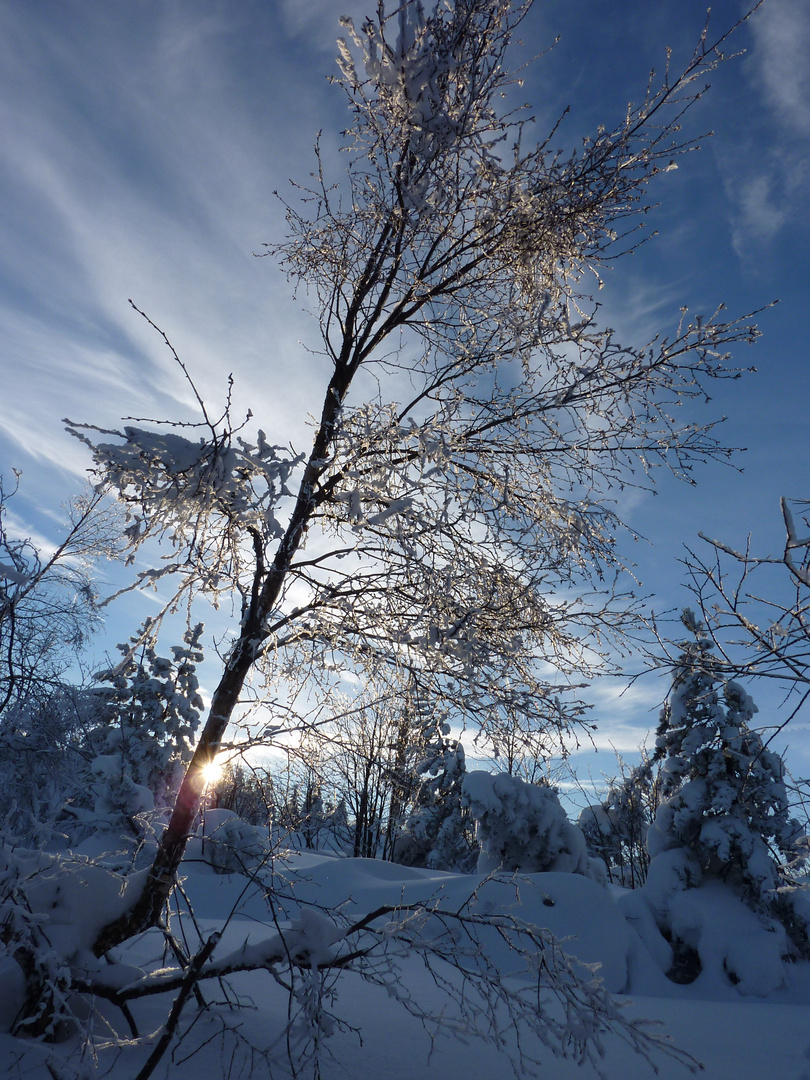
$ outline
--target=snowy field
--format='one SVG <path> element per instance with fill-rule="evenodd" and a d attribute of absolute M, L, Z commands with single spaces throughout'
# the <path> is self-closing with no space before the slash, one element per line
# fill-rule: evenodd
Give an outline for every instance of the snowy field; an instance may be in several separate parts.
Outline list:
<path fill-rule="evenodd" d="M 810 1033 L 805 1022 L 810 998 L 810 964 L 783 964 L 780 987 L 764 997 L 743 994 L 722 973 L 722 956 L 687 987 L 668 982 L 608 889 L 579 875 L 553 873 L 486 880 L 474 904 L 491 916 L 504 912 L 548 928 L 569 954 L 592 966 L 631 1018 L 658 1020 L 675 1045 L 705 1066 L 700 1075 L 716 1080 L 804 1080 L 810 1077 Z M 485 1033 L 481 1039 L 469 1035 L 470 1018 L 456 1021 L 451 993 L 407 948 L 395 961 L 397 973 L 392 984 L 389 964 L 380 967 L 388 992 L 346 971 L 326 983 L 328 1009 L 341 1022 L 322 1045 L 321 1076 L 330 1080 L 341 1078 L 480 1080 L 511 1076 L 517 1037 L 545 1080 L 604 1076 L 616 1080 L 654 1076 L 651 1066 L 613 1035 L 600 1036 L 605 1054 L 600 1068 L 558 1058 L 519 1031 L 507 1035 L 501 1052 L 487 1033 L 487 1013 L 468 1000 Z M 301 853 L 276 862 L 275 884 L 283 898 L 274 926 L 265 898 L 241 876 L 217 873 L 202 860 L 189 862 L 184 890 L 195 913 L 182 921 L 191 951 L 214 930 L 224 931 L 214 957 L 237 953 L 249 956 L 308 909 L 305 931 L 312 941 L 342 920 L 388 905 L 436 904 L 445 910 L 458 910 L 476 890 L 481 877 L 410 869 L 384 862 Z M 179 1035 L 152 1075 L 176 1080 L 291 1076 L 290 1058 L 300 1065 L 299 1049 L 286 1047 L 289 997 L 266 970 L 229 977 L 229 988 L 214 981 L 203 985 L 209 1008 L 200 1012 L 192 998 L 182 1016 Z M 96 1061 L 70 1042 L 50 1047 L 0 1035 L 1 1076 L 46 1080 L 101 1075 L 120 1080 L 135 1080 L 155 1041 L 147 1038 L 164 1024 L 174 995 L 159 994 L 131 1003 L 140 1040 L 104 1050 L 104 1018 L 121 1030 L 121 1018 L 107 1002 L 98 1005 Z M 62 896 L 54 908 L 53 933 L 82 938 L 82 917 L 91 925 L 98 922 L 92 898 Z M 519 979 L 520 959 L 506 947 L 495 930 L 482 931 L 481 940 L 488 962 Z M 148 934 L 133 945 L 127 959 L 141 966 L 164 965 L 159 937 Z M 411 1017 L 399 1000 L 408 996 L 431 1017 L 443 1017 L 448 1032 Z M 746 950 L 745 928 L 736 923 L 736 909 L 730 904 L 725 919 L 738 956 Z M 661 1077 L 688 1077 L 688 1067 L 660 1053 L 654 1058 Z M 15 981 L 6 967 L 0 995 L 0 1021 L 13 1006 Z M 460 973 L 438 965 L 434 971 L 458 990 Z M 762 957 L 753 956 L 749 971 L 762 978 Z M 311 1062 L 298 1075 L 313 1076 Z"/>

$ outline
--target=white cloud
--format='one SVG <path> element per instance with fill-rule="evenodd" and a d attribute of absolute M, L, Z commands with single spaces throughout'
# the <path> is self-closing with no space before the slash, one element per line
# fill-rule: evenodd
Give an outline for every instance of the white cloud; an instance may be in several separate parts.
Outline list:
<path fill-rule="evenodd" d="M 351 17 L 358 28 L 374 6 L 365 0 L 282 0 L 282 10 L 287 30 L 292 36 L 306 38 L 308 45 L 337 55 L 335 44 L 338 37 L 344 37 L 345 33 L 339 25 L 339 19 L 343 16 Z"/>
<path fill-rule="evenodd" d="M 64 43 L 56 31 L 38 38 L 29 20 L 5 15 L 0 120 L 6 135 L 0 166 L 0 181 L 9 195 L 0 264 L 0 279 L 15 283 L 0 313 L 3 379 L 0 433 L 39 460 L 46 459 L 79 475 L 87 465 L 86 454 L 61 431 L 62 416 L 111 426 L 123 415 L 188 418 L 195 406 L 191 392 L 159 337 L 126 304 L 129 296 L 167 331 L 209 403 L 216 409 L 223 403 L 229 371 L 235 374 L 234 415 L 251 410 L 275 441 L 307 444 L 306 415 L 319 410 L 307 375 L 318 363 L 297 344 L 313 331 L 270 261 L 257 261 L 251 253 L 283 231 L 283 210 L 272 195 L 308 151 L 318 123 L 310 117 L 311 91 L 305 80 L 279 109 L 286 87 L 283 66 L 270 67 L 267 104 L 256 103 L 255 84 L 246 89 L 224 64 L 228 21 L 197 17 L 197 7 L 184 5 L 182 15 L 156 20 L 144 38 L 88 10 L 75 12 L 84 35 Z M 42 79 L 43 52 L 48 52 L 52 76 Z M 273 133 L 265 129 L 272 109 Z"/>
<path fill-rule="evenodd" d="M 734 190 L 734 196 L 737 207 L 737 213 L 733 231 L 733 242 L 739 257 L 744 257 L 751 241 L 767 242 L 777 235 L 787 221 L 788 213 L 784 200 L 779 198 L 776 189 L 778 179 L 774 172 L 762 172 L 757 175 L 746 177 L 738 181 Z"/>
<path fill-rule="evenodd" d="M 571 745 L 572 757 L 578 753 L 588 754 L 594 749 L 607 752 L 611 755 L 637 755 L 643 744 L 651 744 L 651 734 L 657 725 L 660 707 L 668 686 L 666 681 L 654 675 L 642 683 L 638 682 L 628 685 L 622 681 L 603 679 L 596 680 L 589 689 L 588 695 L 593 707 L 592 719 L 598 724 L 591 741 L 580 739 L 581 747 L 579 751 Z"/>
<path fill-rule="evenodd" d="M 42 560 L 46 560 L 54 554 L 57 548 L 56 543 L 16 513 L 13 509 L 6 505 L 3 518 L 4 528 L 10 541 L 20 541 L 27 540 L 31 542 Z"/>
<path fill-rule="evenodd" d="M 810 136 L 810 8 L 805 0 L 768 0 L 752 19 L 752 29 L 755 40 L 753 59 L 756 67 L 756 74 L 775 113 L 788 132 L 795 135 Z"/>
<path fill-rule="evenodd" d="M 723 164 L 727 191 L 734 205 L 733 224 L 733 242 L 740 259 L 756 258 L 762 247 L 770 244 L 793 221 L 806 216 L 808 144 L 810 137 L 810 6 L 803 0 L 769 0 L 750 18 L 753 46 L 744 68 L 760 94 L 766 117 L 750 120 L 752 130 L 757 132 L 757 153 L 753 155 L 748 133 L 742 129 L 739 147 L 728 149 Z"/>

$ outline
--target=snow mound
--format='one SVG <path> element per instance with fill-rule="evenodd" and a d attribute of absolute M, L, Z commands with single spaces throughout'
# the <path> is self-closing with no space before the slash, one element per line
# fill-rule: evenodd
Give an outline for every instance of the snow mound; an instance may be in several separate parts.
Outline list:
<path fill-rule="evenodd" d="M 284 896 L 284 913 L 290 921 L 300 917 L 301 911 L 312 905 L 350 921 L 383 907 L 404 909 L 420 905 L 437 913 L 463 910 L 474 915 L 509 916 L 547 931 L 557 939 L 563 952 L 589 969 L 612 993 L 626 990 L 638 958 L 637 941 L 609 891 L 590 879 L 567 873 L 486 876 L 457 874 L 415 869 L 369 859 L 336 859 L 308 853 L 289 857 L 280 870 L 277 896 Z M 483 946 L 491 963 L 517 973 L 526 960 L 513 953 L 497 925 L 477 929 Z M 191 877 L 186 887 L 194 894 L 194 883 Z"/>
<path fill-rule="evenodd" d="M 670 920 L 673 933 L 698 953 L 702 970 L 698 979 L 709 987 L 731 983 L 741 995 L 765 997 L 782 988 L 786 980 L 785 956 L 792 951 L 783 926 L 774 920 L 767 920 L 755 913 L 720 881 L 710 881 L 700 888 L 683 891 L 672 898 L 670 905 Z"/>

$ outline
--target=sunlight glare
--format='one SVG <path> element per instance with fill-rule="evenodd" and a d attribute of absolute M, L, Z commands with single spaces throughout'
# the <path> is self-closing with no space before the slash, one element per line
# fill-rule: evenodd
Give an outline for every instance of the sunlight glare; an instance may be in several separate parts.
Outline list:
<path fill-rule="evenodd" d="M 205 787 L 208 788 L 213 787 L 221 777 L 223 772 L 223 766 L 218 760 L 214 759 L 202 767 L 202 774 Z"/>

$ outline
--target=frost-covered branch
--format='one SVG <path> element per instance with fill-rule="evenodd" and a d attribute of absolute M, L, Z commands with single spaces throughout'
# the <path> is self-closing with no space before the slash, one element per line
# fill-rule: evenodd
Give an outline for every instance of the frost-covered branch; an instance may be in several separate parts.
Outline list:
<path fill-rule="evenodd" d="M 102 560 L 118 558 L 121 552 L 118 514 L 99 492 L 77 497 L 67 505 L 63 537 L 49 549 L 40 547 L 19 531 L 22 523 L 15 523 L 11 500 L 17 495 L 19 475 L 15 473 L 16 483 L 10 491 L 4 487 L 0 476 L 0 714 L 16 702 L 40 700 L 57 690 L 64 670 L 70 666 L 98 625 L 100 600 L 93 578 L 94 564 Z"/>
<path fill-rule="evenodd" d="M 781 507 L 785 528 L 784 549 L 779 555 L 756 555 L 748 545 L 742 550 L 700 534 L 707 547 L 703 552 L 688 549 L 684 562 L 687 571 L 689 586 L 696 598 L 716 655 L 730 677 L 747 676 L 766 678 L 784 684 L 795 696 L 791 717 L 799 710 L 810 692 L 810 540 L 807 536 L 810 525 L 807 501 L 781 498 Z"/>
<path fill-rule="evenodd" d="M 486 1040 L 507 1052 L 517 1075 L 540 1075 L 543 1051 L 600 1069 L 607 1033 L 625 1042 L 655 1069 L 662 1054 L 693 1070 L 696 1062 L 644 1022 L 630 1020 L 587 968 L 570 958 L 549 932 L 507 912 L 494 916 L 481 911 L 486 881 L 456 910 L 449 910 L 439 903 L 384 905 L 353 921 L 336 920 L 318 907 L 302 907 L 299 916 L 268 939 L 247 943 L 222 956 L 214 956 L 213 937 L 187 969 L 163 969 L 119 989 L 113 967 L 107 984 L 97 978 L 82 987 L 120 1006 L 141 997 L 180 991 L 172 1015 L 188 1000 L 192 978 L 204 981 L 223 979 L 243 972 L 267 970 L 290 988 L 291 998 L 299 999 L 301 1015 L 294 1018 L 301 1056 L 307 1023 L 322 1027 L 325 1034 L 340 1022 L 333 993 L 318 998 L 317 1009 L 303 988 L 312 981 L 319 987 L 329 972 L 348 970 L 386 991 L 434 1034 L 444 1029 Z M 426 1011 L 401 980 L 398 966 L 407 957 L 421 959 L 449 1006 L 440 1017 Z M 503 944 L 512 960 L 506 975 L 490 958 L 482 933 Z M 312 1030 L 310 1052 L 320 1038 Z M 509 1048 L 510 1035 L 519 1034 L 513 1048 Z"/>

